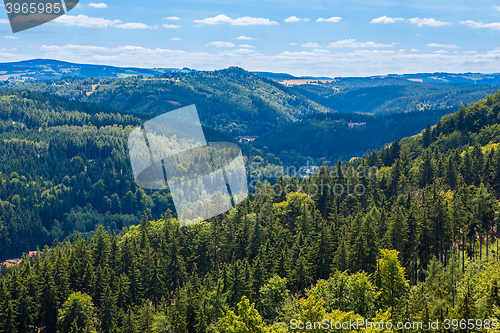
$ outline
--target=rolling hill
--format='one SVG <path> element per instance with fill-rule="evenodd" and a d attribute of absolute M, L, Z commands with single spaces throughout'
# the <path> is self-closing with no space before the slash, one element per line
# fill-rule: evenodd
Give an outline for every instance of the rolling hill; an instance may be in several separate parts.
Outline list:
<path fill-rule="evenodd" d="M 126 79 L 97 79 L 68 78 L 52 81 L 4 82 L 0 89 L 36 90 L 71 99 L 98 104 L 149 117 L 155 116 L 187 105 L 196 104 L 202 124 L 232 135 L 259 135 L 276 128 L 281 125 L 293 122 L 307 115 L 318 113 L 328 113 L 333 111 L 274 81 L 250 73 L 239 68 L 230 68 L 224 70 L 209 72 L 174 73 L 164 74 L 160 77 L 133 77 Z"/>

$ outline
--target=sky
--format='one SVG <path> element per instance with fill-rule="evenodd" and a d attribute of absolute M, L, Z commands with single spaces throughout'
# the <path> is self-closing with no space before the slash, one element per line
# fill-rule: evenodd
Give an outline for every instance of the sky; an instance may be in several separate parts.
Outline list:
<path fill-rule="evenodd" d="M 360 0 L 351 1 L 259 0 L 246 1 L 230 0 L 223 1 L 201 0 L 98 0 L 94 2 L 82 0 L 75 9 L 51 22 L 19 33 L 12 33 L 4 6 L 0 7 L 0 63 L 39 58 L 46 58 L 74 62 L 130 67 L 191 68 L 201 70 L 211 70 L 237 66 L 250 71 L 265 71 L 287 73 L 298 76 L 369 76 L 390 74 L 444 72 L 462 73 L 467 72 L 500 73 L 500 1 L 455 1 L 423 0 L 418 1 Z"/>

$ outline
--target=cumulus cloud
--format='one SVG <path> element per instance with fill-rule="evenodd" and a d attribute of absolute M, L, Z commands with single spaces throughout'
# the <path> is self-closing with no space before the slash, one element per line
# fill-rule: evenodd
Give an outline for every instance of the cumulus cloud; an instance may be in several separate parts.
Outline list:
<path fill-rule="evenodd" d="M 452 23 L 448 22 L 445 22 L 437 20 L 433 18 L 425 18 L 421 19 L 418 17 L 414 17 L 416 18 L 412 18 L 408 19 L 408 23 L 409 22 L 418 26 L 418 27 L 427 26 L 432 27 L 436 27 L 449 25 Z"/>
<path fill-rule="evenodd" d="M 9 39 L 18 39 L 18 37 L 10 36 L 5 36 L 2 38 Z"/>
<path fill-rule="evenodd" d="M 108 48 L 104 47 L 95 46 L 89 45 L 78 45 L 68 44 L 64 46 L 48 45 L 44 45 L 39 48 L 43 51 L 77 51 L 96 52 L 105 52 L 109 50 Z"/>
<path fill-rule="evenodd" d="M 300 46 L 305 47 L 311 47 L 316 48 L 321 47 L 318 43 L 312 42 L 307 42 L 309 43 L 305 43 Z"/>
<path fill-rule="evenodd" d="M 298 44 L 293 42 L 292 42 L 288 44 L 294 46 Z"/>
<path fill-rule="evenodd" d="M 236 45 L 230 42 L 214 41 L 215 42 L 211 42 L 206 46 L 212 45 L 210 46 L 223 47 L 233 47 Z"/>
<path fill-rule="evenodd" d="M 389 44 L 376 43 L 371 41 L 367 42 L 358 42 L 354 39 L 347 39 L 343 40 L 340 40 L 336 42 L 333 42 L 327 47 L 332 48 L 368 48 L 366 47 L 375 48 L 384 48 L 393 47 L 393 45 Z"/>
<path fill-rule="evenodd" d="M 426 45 L 429 47 L 444 48 L 457 48 L 459 47 L 453 44 L 442 44 L 434 43 L 430 43 Z"/>
<path fill-rule="evenodd" d="M 298 22 L 302 20 L 300 19 L 295 16 L 291 16 L 284 20 L 284 22 L 290 23 L 294 22 Z"/>
<path fill-rule="evenodd" d="M 487 23 L 483 23 L 470 20 L 466 20 L 468 21 L 460 21 L 460 24 L 470 26 L 470 27 L 475 29 L 482 28 L 486 28 L 494 30 L 500 30 L 500 22 Z"/>
<path fill-rule="evenodd" d="M 176 29 L 181 27 L 178 25 L 166 24 L 161 25 L 165 28 Z"/>
<path fill-rule="evenodd" d="M 337 17 L 323 18 L 321 18 L 321 17 L 317 19 L 316 22 L 330 22 L 335 23 L 339 22 L 342 18 L 341 17 Z"/>
<path fill-rule="evenodd" d="M 174 16 L 169 16 L 171 17 L 166 17 L 162 19 L 169 20 L 180 20 L 180 17 Z"/>
<path fill-rule="evenodd" d="M 175 41 L 179 41 L 182 39 L 180 38 L 173 38 L 170 40 Z"/>
<path fill-rule="evenodd" d="M 253 48 L 255 47 L 248 44 L 240 44 L 239 47 L 248 48 Z"/>
<path fill-rule="evenodd" d="M 0 23 L 9 24 L 10 23 L 8 19 L 0 19 Z"/>
<path fill-rule="evenodd" d="M 410 50 L 412 51 L 410 52 L 418 52 L 419 50 L 414 48 Z"/>
<path fill-rule="evenodd" d="M 106 8 L 108 7 L 107 4 L 103 3 L 89 3 L 88 5 L 89 7 L 98 8 Z"/>
<path fill-rule="evenodd" d="M 241 17 L 243 18 L 238 18 L 232 21 L 231 24 L 234 25 L 239 25 L 243 26 L 250 25 L 273 25 L 278 24 L 277 22 L 264 18 L 263 18 Z"/>
<path fill-rule="evenodd" d="M 246 26 L 249 25 L 275 25 L 279 22 L 272 21 L 266 18 L 242 17 L 235 19 L 233 19 L 225 15 L 221 14 L 214 17 L 202 19 L 193 21 L 196 23 L 212 25 L 219 24 L 228 23 L 232 25 Z"/>
<path fill-rule="evenodd" d="M 211 18 L 207 18 L 200 20 L 196 20 L 193 22 L 197 23 L 213 25 L 217 24 L 230 23 L 234 20 L 229 17 L 225 15 L 221 14 Z"/>
<path fill-rule="evenodd" d="M 295 16 L 291 16 L 284 20 L 284 22 L 289 23 L 297 22 L 301 21 L 305 21 L 306 22 L 310 21 L 309 19 L 305 18 L 298 18 Z"/>
<path fill-rule="evenodd" d="M 153 28 L 143 23 L 126 23 L 124 24 L 119 24 L 115 25 L 116 28 L 125 29 L 146 29 Z"/>
<path fill-rule="evenodd" d="M 384 15 L 384 16 L 377 18 L 374 19 L 369 23 L 374 24 L 390 24 L 403 21 L 405 20 L 402 18 L 394 18 L 388 17 Z"/>
<path fill-rule="evenodd" d="M 239 36 L 239 37 L 235 39 L 242 40 L 254 40 L 254 38 L 249 37 L 245 36 L 241 35 L 243 36 Z"/>
<path fill-rule="evenodd" d="M 123 23 L 119 20 L 109 20 L 102 18 L 96 18 L 83 15 L 74 16 L 70 15 L 63 15 L 54 20 L 53 22 L 69 26 L 89 27 L 94 28 L 105 28 Z"/>
<path fill-rule="evenodd" d="M 63 15 L 54 20 L 53 22 L 64 25 L 69 26 L 73 26 L 95 28 L 106 28 L 112 26 L 121 29 L 154 29 L 159 28 L 156 26 L 150 26 L 146 24 L 136 22 L 124 23 L 120 20 L 110 20 L 102 18 L 96 18 L 83 15 L 74 16 L 70 15 Z"/>
<path fill-rule="evenodd" d="M 500 6 L 496 5 L 491 6 L 498 11 L 500 11 Z"/>

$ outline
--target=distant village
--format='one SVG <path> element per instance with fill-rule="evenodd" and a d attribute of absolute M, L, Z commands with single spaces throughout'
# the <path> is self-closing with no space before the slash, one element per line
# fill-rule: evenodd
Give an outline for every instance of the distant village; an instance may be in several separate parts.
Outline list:
<path fill-rule="evenodd" d="M 348 124 L 349 127 L 352 128 L 366 125 L 366 122 L 359 123 L 355 123 L 350 121 Z"/>
<path fill-rule="evenodd" d="M 317 166 L 313 166 L 307 167 L 303 166 L 299 168 L 299 170 L 298 175 L 303 179 L 309 178 L 312 175 L 317 171 L 319 170 L 319 167 Z"/>
<path fill-rule="evenodd" d="M 5 268 L 8 268 L 15 267 L 19 266 L 22 260 L 23 259 L 17 258 L 15 259 L 10 259 L 0 263 L 0 271 Z M 28 254 L 30 258 L 34 258 L 35 256 L 39 255 L 39 252 L 37 251 L 29 251 Z"/>
<path fill-rule="evenodd" d="M 254 141 L 259 136 L 239 136 L 235 138 L 239 143 L 249 144 L 249 143 Z"/>

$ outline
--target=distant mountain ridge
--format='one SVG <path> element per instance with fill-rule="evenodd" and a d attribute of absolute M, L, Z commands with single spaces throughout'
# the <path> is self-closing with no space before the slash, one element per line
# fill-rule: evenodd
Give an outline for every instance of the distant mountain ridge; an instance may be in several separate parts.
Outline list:
<path fill-rule="evenodd" d="M 445 72 L 425 73 L 395 74 L 379 75 L 363 77 L 326 77 L 302 76 L 298 77 L 287 73 L 279 73 L 254 71 L 253 73 L 280 82 L 287 80 L 335 80 L 335 85 L 347 86 L 370 87 L 384 85 L 407 84 L 408 82 L 423 83 L 455 83 L 478 84 L 500 84 L 500 73 L 493 73 L 489 74 L 481 73 L 449 73 Z"/>
<path fill-rule="evenodd" d="M 82 64 L 50 59 L 30 59 L 17 62 L 0 63 L 0 80 L 9 78 L 21 77 L 42 80 L 51 80 L 61 78 L 65 76 L 78 76 L 90 78 L 95 77 L 103 78 L 107 77 L 114 78 L 142 75 L 146 77 L 151 77 L 168 73 L 183 73 L 196 72 L 197 70 L 189 68 L 154 68 L 124 67 L 95 64 Z M 305 79 L 330 80 L 336 80 L 336 84 L 364 87 L 386 84 L 392 84 L 412 82 L 455 83 L 490 84 L 500 84 L 500 73 L 485 74 L 481 73 L 449 73 L 443 72 L 403 74 L 392 74 L 362 77 L 296 76 L 286 73 L 278 73 L 262 71 L 254 71 L 251 73 L 277 81 Z"/>
<path fill-rule="evenodd" d="M 32 79 L 39 80 L 56 80 L 66 76 L 75 76 L 89 78 L 97 77 L 100 78 L 122 78 L 141 75 L 145 77 L 152 77 L 166 73 L 183 73 L 196 71 L 188 68 L 179 69 L 175 68 L 149 68 L 127 67 L 118 67 L 105 65 L 85 64 L 80 64 L 48 59 L 33 59 L 23 61 L 8 63 L 0 63 L 0 81 L 9 79 L 28 80 Z"/>

